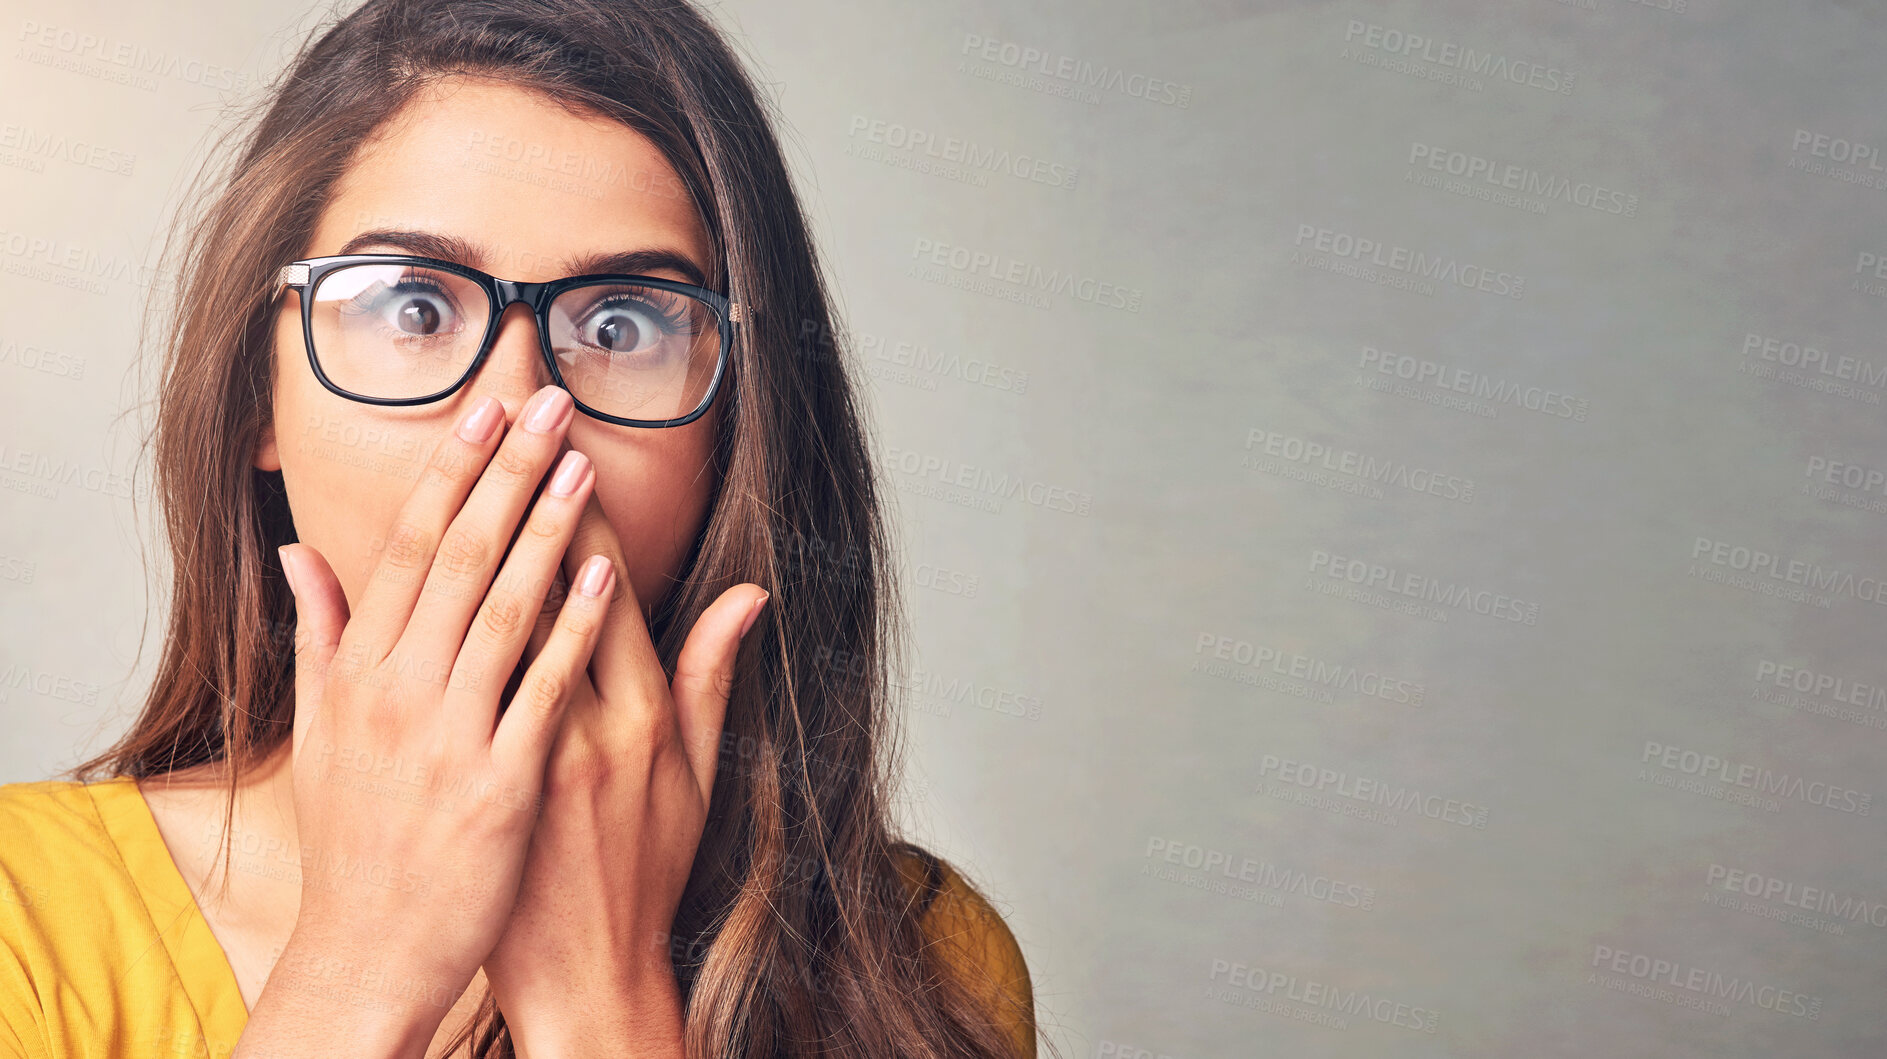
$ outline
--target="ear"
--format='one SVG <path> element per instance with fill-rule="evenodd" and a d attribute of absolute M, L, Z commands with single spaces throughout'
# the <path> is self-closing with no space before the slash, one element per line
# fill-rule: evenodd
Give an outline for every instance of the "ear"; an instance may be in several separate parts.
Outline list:
<path fill-rule="evenodd" d="M 273 422 L 263 425 L 256 444 L 252 459 L 255 468 L 264 471 L 281 471 L 281 464 L 277 447 Z"/>

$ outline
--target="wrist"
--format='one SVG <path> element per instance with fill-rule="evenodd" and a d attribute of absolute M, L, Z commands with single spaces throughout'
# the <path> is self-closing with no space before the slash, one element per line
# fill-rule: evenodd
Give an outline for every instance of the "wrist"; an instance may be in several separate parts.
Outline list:
<path fill-rule="evenodd" d="M 280 1020 L 303 1022 L 316 1039 L 360 1041 L 367 1045 L 358 1055 L 420 1056 L 467 983 L 451 981 L 433 969 L 384 949 L 367 949 L 324 941 L 298 928 L 275 962 L 257 1007 L 268 1001 Z"/>
<path fill-rule="evenodd" d="M 591 1057 L 632 1055 L 682 1059 L 683 1012 L 679 986 L 671 968 L 651 968 L 628 977 L 618 973 L 589 975 L 535 974 L 513 976 L 500 985 L 487 967 L 487 977 L 520 1059 L 587 1059 Z"/>
<path fill-rule="evenodd" d="M 233 1059 L 249 1055 L 251 1049 L 266 1051 L 270 1056 L 327 1055 L 334 1041 L 347 1041 L 350 1055 L 409 1059 L 421 1059 L 459 991 L 439 983 L 428 984 L 389 961 L 362 960 L 291 944 L 279 956 L 240 1038 L 249 1048 L 238 1048 Z"/>

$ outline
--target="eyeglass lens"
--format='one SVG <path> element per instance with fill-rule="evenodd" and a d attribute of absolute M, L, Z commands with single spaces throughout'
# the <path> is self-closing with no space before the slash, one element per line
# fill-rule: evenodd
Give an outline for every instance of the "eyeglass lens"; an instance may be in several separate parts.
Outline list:
<path fill-rule="evenodd" d="M 480 283 L 454 272 L 413 265 L 382 263 L 345 266 L 325 274 L 314 288 L 310 313 L 314 357 L 331 382 L 355 396 L 391 400 L 430 397 L 452 387 L 470 369 L 489 321 L 492 301 Z M 684 417 L 698 408 L 711 384 L 720 352 L 718 317 L 712 305 L 686 294 L 637 284 L 614 282 L 573 287 L 558 294 L 548 308 L 550 347 L 566 387 L 579 401 L 601 413 L 628 419 L 660 420 Z"/>

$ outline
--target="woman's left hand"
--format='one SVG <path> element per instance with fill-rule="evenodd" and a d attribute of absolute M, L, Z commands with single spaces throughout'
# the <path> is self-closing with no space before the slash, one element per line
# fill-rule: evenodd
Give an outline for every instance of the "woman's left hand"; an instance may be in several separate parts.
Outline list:
<path fill-rule="evenodd" d="M 737 649 L 768 595 L 750 582 L 731 587 L 703 612 L 685 641 L 672 683 L 666 679 L 633 587 L 627 581 L 621 543 L 592 495 L 567 554 L 607 556 L 618 585 L 587 673 L 569 693 L 566 713 L 546 766 L 542 806 L 532 835 L 515 910 L 483 969 L 521 1055 L 680 1054 L 681 1004 L 667 941 L 706 821 Z M 533 658 L 548 630 L 540 626 L 524 655 Z M 574 576 L 577 564 L 566 558 L 563 578 Z"/>

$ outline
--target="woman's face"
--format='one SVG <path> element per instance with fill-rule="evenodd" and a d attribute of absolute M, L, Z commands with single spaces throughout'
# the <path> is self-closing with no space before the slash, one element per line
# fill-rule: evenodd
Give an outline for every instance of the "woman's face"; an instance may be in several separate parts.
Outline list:
<path fill-rule="evenodd" d="M 454 77 L 429 90 L 367 143 L 337 186 L 302 256 L 384 252 L 448 258 L 509 280 L 546 281 L 581 272 L 569 264 L 584 255 L 668 249 L 689 260 L 704 277 L 713 275 L 705 232 L 672 167 L 648 138 L 611 120 L 572 114 L 545 96 L 500 82 Z M 484 365 L 462 389 L 436 403 L 404 407 L 371 405 L 342 398 L 323 387 L 308 365 L 296 292 L 284 294 L 275 332 L 274 420 L 254 455 L 257 468 L 282 471 L 299 539 L 322 553 L 354 603 L 377 562 L 380 544 L 429 456 L 482 394 L 501 400 L 511 423 L 532 393 L 551 381 L 538 344 L 535 318 L 523 303 L 507 307 Z M 706 414 L 686 426 L 654 429 L 618 426 L 576 412 L 566 440 L 596 466 L 595 495 L 622 543 L 629 578 L 645 608 L 661 602 L 702 524 L 715 479 L 710 457 L 723 398 L 718 396 Z M 411 237 L 457 240 L 465 249 L 449 254 Z M 675 268 L 647 268 L 643 274 L 702 283 Z"/>

